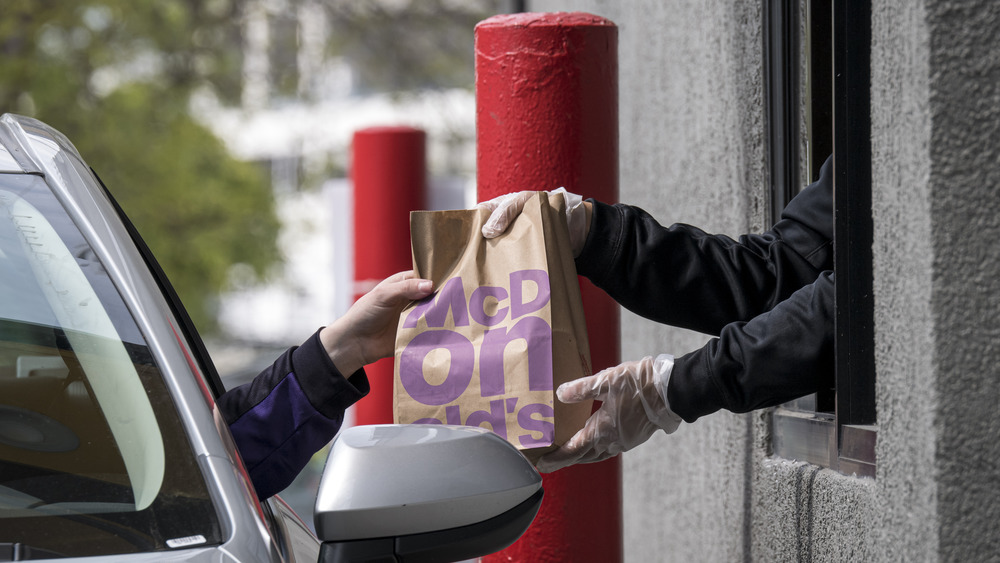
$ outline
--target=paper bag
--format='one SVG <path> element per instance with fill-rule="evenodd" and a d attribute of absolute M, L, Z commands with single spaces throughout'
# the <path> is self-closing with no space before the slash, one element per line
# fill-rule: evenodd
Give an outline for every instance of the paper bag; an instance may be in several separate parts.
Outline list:
<path fill-rule="evenodd" d="M 510 442 L 532 460 L 562 444 L 581 428 L 591 412 L 591 402 L 564 405 L 555 398 L 554 389 L 561 383 L 591 374 L 591 362 L 578 280 L 569 243 L 562 195 L 540 192 L 526 203 L 522 212 L 501 237 L 485 240 L 480 230 L 490 213 L 484 209 L 411 213 L 410 222 L 414 268 L 418 276 L 434 281 L 435 294 L 403 310 L 397 330 L 394 378 L 394 413 L 396 423 L 442 423 L 486 427 Z"/>

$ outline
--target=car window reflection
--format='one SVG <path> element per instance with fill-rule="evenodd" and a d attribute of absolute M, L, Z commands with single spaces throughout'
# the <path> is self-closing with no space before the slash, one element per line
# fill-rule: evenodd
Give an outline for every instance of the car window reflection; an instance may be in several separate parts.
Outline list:
<path fill-rule="evenodd" d="M 39 176 L 0 174 L 0 391 L 0 531 L 0 541 L 15 540 L 53 554 L 72 556 L 138 552 L 172 548 L 179 538 L 202 538 L 197 544 L 219 543 L 219 526 L 204 483 L 165 386 L 136 325 L 99 259 Z M 59 534 L 46 533 L 58 525 Z"/>

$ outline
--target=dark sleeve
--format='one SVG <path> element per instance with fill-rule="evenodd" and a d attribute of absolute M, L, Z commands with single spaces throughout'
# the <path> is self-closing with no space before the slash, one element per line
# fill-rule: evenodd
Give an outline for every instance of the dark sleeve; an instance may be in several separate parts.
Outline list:
<path fill-rule="evenodd" d="M 815 281 L 820 272 L 832 268 L 833 227 L 832 206 L 832 165 L 829 159 L 821 170 L 820 180 L 805 189 L 789 203 L 780 220 L 765 234 L 740 236 L 738 241 L 724 235 L 712 235 L 690 225 L 678 224 L 664 228 L 642 209 L 622 204 L 610 205 L 594 202 L 591 228 L 582 253 L 576 260 L 577 269 L 624 307 L 651 320 L 715 335 L 726 325 L 735 321 L 747 321 L 774 307 L 800 288 Z"/>
<path fill-rule="evenodd" d="M 227 422 L 260 499 L 268 498 L 287 487 L 307 463 L 313 454 L 327 444 L 340 429 L 346 409 L 369 392 L 369 384 L 363 369 L 346 378 L 337 369 L 323 348 L 318 331 L 302 345 L 288 350 L 251 382 L 228 391 L 217 400 L 220 411 Z"/>
<path fill-rule="evenodd" d="M 815 282 L 800 289 L 769 311 L 746 322 L 736 322 L 725 326 L 718 338 L 713 338 L 702 348 L 676 359 L 668 385 L 668 401 L 674 411 L 688 423 L 721 409 L 739 413 L 783 403 L 833 385 L 834 371 L 834 272 L 825 270 Z"/>

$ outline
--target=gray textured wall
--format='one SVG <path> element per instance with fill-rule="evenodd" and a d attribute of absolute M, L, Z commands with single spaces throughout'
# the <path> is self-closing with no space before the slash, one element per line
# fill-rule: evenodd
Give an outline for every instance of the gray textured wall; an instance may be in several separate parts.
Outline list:
<path fill-rule="evenodd" d="M 1000 372 L 1000 249 L 1000 33 L 1000 3 L 987 1 L 890 0 L 873 4 L 872 106 L 876 348 L 879 431 L 877 480 L 860 479 L 769 456 L 768 413 L 713 415 L 624 454 L 625 552 L 627 561 L 1000 561 Z M 621 161 L 621 200 L 644 208 L 664 223 L 683 221 L 731 235 L 762 228 L 766 219 L 766 181 L 759 2 L 531 0 L 528 8 L 538 11 L 585 11 L 608 17 L 619 25 Z M 705 336 L 659 326 L 624 312 L 622 333 L 623 360 L 664 352 L 680 354 L 703 344 Z"/>
<path fill-rule="evenodd" d="M 939 399 L 936 389 L 935 331 L 931 305 L 933 294 L 933 249 L 929 175 L 930 99 L 929 33 L 924 3 L 896 1 L 873 11 L 872 75 L 872 122 L 874 245 L 877 388 L 879 427 L 878 457 L 878 520 L 874 523 L 875 544 L 881 546 L 885 561 L 895 548 L 911 560 L 935 560 L 939 549 L 935 455 L 936 447 L 935 412 Z"/>
<path fill-rule="evenodd" d="M 1000 387 L 1000 256 L 997 245 L 1000 228 L 1000 43 L 1000 3 L 985 1 L 950 2 L 926 2 L 924 16 L 928 37 L 928 101 L 926 117 L 930 125 L 927 147 L 927 210 L 919 224 L 930 224 L 930 297 L 929 301 L 932 380 L 937 401 L 934 420 L 937 521 L 941 558 L 953 561 L 1000 560 L 1000 429 L 1000 413 L 997 409 Z M 892 243 L 898 235 L 884 235 Z M 883 210 L 891 215 L 895 210 L 890 206 Z M 899 133 L 887 131 L 889 139 Z"/>

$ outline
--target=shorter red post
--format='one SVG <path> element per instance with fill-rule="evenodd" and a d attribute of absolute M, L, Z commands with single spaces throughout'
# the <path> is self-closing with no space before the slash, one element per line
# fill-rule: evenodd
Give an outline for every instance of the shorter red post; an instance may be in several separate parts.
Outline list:
<path fill-rule="evenodd" d="M 358 299 L 383 279 L 397 272 L 412 269 L 412 261 L 409 231 L 409 212 L 424 209 L 426 196 L 426 136 L 423 130 L 410 127 L 369 127 L 354 133 L 351 173 L 353 188 L 354 254 L 354 300 Z M 393 361 L 387 357 L 365 368 L 371 387 L 370 395 L 355 405 L 355 425 L 393 423 Z"/>

